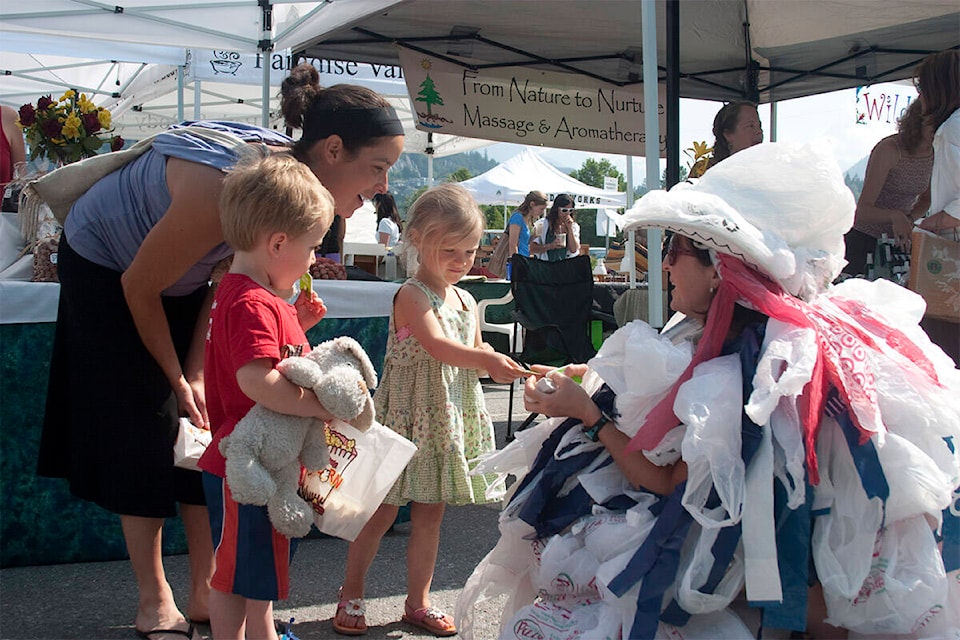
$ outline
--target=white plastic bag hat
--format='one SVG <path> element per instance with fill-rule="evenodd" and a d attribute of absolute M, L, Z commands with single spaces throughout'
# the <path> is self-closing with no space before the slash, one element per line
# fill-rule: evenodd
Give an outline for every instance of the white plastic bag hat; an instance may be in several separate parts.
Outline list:
<path fill-rule="evenodd" d="M 791 143 L 768 143 L 754 146 L 737 153 L 711 168 L 696 184 L 681 183 L 668 192 L 652 191 L 639 200 L 625 215 L 625 230 L 650 227 L 658 227 L 685 235 L 718 252 L 732 255 L 778 281 L 792 294 L 807 299 L 826 289 L 843 267 L 844 235 L 853 224 L 855 202 L 832 155 L 827 149 Z"/>

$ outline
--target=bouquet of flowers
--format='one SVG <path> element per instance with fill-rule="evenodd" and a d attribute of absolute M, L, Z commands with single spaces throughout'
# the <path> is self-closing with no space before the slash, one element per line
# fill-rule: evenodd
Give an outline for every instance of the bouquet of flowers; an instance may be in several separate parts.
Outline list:
<path fill-rule="evenodd" d="M 83 93 L 79 94 L 73 90 L 69 90 L 55 102 L 50 95 L 40 97 L 35 105 L 25 104 L 19 108 L 19 125 L 25 133 L 30 150 L 30 160 L 45 157 L 60 164 L 65 164 L 96 155 L 105 144 L 109 144 L 111 151 L 119 150 L 124 144 L 122 137 L 112 135 L 110 110 L 97 106 Z"/>

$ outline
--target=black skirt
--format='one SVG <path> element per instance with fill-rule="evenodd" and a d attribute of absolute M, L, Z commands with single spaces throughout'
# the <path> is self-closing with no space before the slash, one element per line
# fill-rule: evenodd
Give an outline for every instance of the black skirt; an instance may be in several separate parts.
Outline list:
<path fill-rule="evenodd" d="M 38 465 L 39 476 L 68 478 L 72 494 L 121 515 L 164 518 L 177 515 L 177 502 L 205 505 L 200 473 L 173 467 L 172 450 L 178 430 L 178 409 L 176 399 L 162 370 L 142 343 L 124 297 L 119 272 L 90 262 L 72 250 L 65 237 L 59 244 L 58 267 L 61 289 Z M 163 298 L 164 309 L 181 364 L 185 359 L 207 288 L 202 287 L 189 295 Z"/>

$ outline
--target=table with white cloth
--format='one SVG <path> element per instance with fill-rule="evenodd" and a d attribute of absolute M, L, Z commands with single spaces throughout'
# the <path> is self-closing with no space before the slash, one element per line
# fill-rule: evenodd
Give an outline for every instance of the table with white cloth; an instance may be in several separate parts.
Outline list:
<path fill-rule="evenodd" d="M 36 468 L 59 295 L 59 284 L 12 281 L 0 281 L 0 449 L 3 458 L 0 467 L 0 567 L 118 559 L 127 558 L 118 517 L 70 494 L 65 480 L 37 477 Z M 365 348 L 378 371 L 382 371 L 392 299 L 400 284 L 385 282 L 316 280 L 313 286 L 328 308 L 327 317 L 307 333 L 311 345 L 341 335 L 353 336 Z M 170 519 L 164 531 L 164 553 L 183 553 L 187 549 L 179 519 Z"/>

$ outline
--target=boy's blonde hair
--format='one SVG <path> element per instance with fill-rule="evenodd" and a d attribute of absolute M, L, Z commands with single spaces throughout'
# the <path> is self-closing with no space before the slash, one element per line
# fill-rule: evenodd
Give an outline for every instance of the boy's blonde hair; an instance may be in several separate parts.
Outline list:
<path fill-rule="evenodd" d="M 334 214 L 334 199 L 308 167 L 286 152 L 277 152 L 264 157 L 243 158 L 225 177 L 219 203 L 221 224 L 225 241 L 236 251 L 251 251 L 264 235 L 281 232 L 296 238 L 320 225 L 326 231 L 330 227 Z"/>
<path fill-rule="evenodd" d="M 485 218 L 471 194 L 459 184 L 449 183 L 431 188 L 422 194 L 408 210 L 408 218 L 404 233 L 406 240 L 422 255 L 426 250 L 437 252 L 442 245 L 456 244 L 478 230 L 482 231 L 485 225 Z"/>

